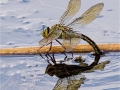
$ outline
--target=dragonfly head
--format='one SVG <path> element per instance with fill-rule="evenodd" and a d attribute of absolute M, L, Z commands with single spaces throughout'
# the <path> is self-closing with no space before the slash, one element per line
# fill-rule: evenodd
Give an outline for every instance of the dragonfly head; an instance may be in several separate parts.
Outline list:
<path fill-rule="evenodd" d="M 55 73 L 55 69 L 54 65 L 49 64 L 46 69 L 45 72 L 45 74 L 47 74 L 51 76 L 53 76 Z"/>
<path fill-rule="evenodd" d="M 43 37 L 47 37 L 48 33 L 49 35 L 50 29 L 49 27 L 48 27 L 44 29 L 41 33 Z"/>

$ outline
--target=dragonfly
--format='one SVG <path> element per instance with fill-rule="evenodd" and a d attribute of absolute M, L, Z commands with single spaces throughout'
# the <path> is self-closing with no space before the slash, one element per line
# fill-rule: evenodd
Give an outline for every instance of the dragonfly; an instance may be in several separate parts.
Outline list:
<path fill-rule="evenodd" d="M 41 33 L 43 37 L 43 39 L 39 41 L 40 49 L 45 46 L 49 44 L 50 44 L 50 47 L 48 51 L 50 51 L 52 47 L 52 43 L 54 39 L 55 40 L 60 44 L 61 44 L 63 49 L 65 52 L 69 52 L 73 50 L 79 43 L 81 39 L 81 38 L 87 41 L 89 44 L 93 45 L 96 43 L 91 43 L 91 41 L 86 38 L 85 35 L 82 34 L 77 32 L 76 29 L 80 29 L 80 30 L 90 23 L 95 19 L 97 18 L 103 8 L 104 4 L 105 3 L 99 3 L 95 5 L 94 5 L 91 7 L 86 11 L 79 17 L 74 19 L 73 21 L 69 23 L 69 20 L 79 11 L 81 3 L 81 0 L 70 0 L 69 4 L 68 4 L 67 8 L 63 14 L 60 18 L 59 20 L 59 24 L 56 24 L 51 27 L 52 28 L 48 27 L 41 32 Z M 62 39 L 62 43 L 59 41 L 58 40 L 58 39 Z M 98 48 L 97 50 L 99 50 Z"/>

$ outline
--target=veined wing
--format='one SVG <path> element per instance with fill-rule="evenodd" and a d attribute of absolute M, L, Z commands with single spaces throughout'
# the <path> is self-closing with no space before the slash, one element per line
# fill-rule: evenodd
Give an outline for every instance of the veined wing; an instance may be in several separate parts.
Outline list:
<path fill-rule="evenodd" d="M 53 90 L 78 90 L 80 87 L 82 83 L 83 85 L 85 78 L 85 76 L 80 74 L 79 74 L 77 75 L 76 75 L 64 78 L 59 79 L 56 84 Z"/>
<path fill-rule="evenodd" d="M 77 28 L 81 29 L 82 28 L 93 21 L 99 14 L 101 11 L 104 5 L 103 3 L 99 3 L 95 5 L 90 8 L 78 18 L 77 17 L 74 21 L 67 25 L 68 27 L 76 29 Z"/>
<path fill-rule="evenodd" d="M 74 49 L 79 43 L 81 39 L 81 34 L 75 32 L 71 30 L 69 31 L 65 30 L 62 34 L 63 41 L 62 44 L 63 49 L 67 52 L 72 51 L 72 49 Z"/>
<path fill-rule="evenodd" d="M 41 47 L 46 45 L 50 43 L 51 42 L 53 42 L 51 41 L 57 39 L 61 34 L 62 32 L 63 31 L 58 28 L 56 28 L 50 32 L 47 37 L 46 37 L 39 41 L 39 44 Z"/>
<path fill-rule="evenodd" d="M 80 7 L 81 0 L 71 0 L 68 5 L 66 10 L 61 17 L 59 21 L 61 25 L 63 25 L 69 21 L 70 19 L 71 18 L 77 13 Z"/>

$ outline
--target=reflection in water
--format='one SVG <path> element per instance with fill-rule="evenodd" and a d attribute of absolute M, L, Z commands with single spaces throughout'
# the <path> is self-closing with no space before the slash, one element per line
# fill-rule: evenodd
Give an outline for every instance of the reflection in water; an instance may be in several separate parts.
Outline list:
<path fill-rule="evenodd" d="M 54 75 L 58 77 L 59 79 L 54 87 L 54 89 L 52 90 L 78 90 L 78 87 L 79 89 L 82 83 L 83 85 L 85 78 L 85 76 L 80 73 L 86 72 L 87 73 L 88 73 L 92 72 L 96 70 L 100 70 L 104 69 L 105 65 L 109 63 L 111 61 L 106 61 L 101 63 L 95 64 L 97 65 L 93 64 L 95 61 L 96 63 L 97 58 L 96 57 L 93 63 L 90 65 L 89 66 L 86 62 L 85 64 L 85 60 L 82 59 L 82 57 L 77 57 L 76 59 L 75 57 L 75 62 L 80 64 L 78 65 L 68 65 L 63 63 L 55 64 L 56 65 L 49 64 L 46 69 L 45 73 L 51 76 L 55 76 Z M 99 62 L 99 57 L 98 60 Z M 97 55 L 95 56 L 97 57 Z"/>
<path fill-rule="evenodd" d="M 103 87 L 101 90 L 108 89 L 114 90 L 112 88 L 116 87 L 117 88 L 116 90 L 120 88 L 118 88 L 119 78 L 119 56 L 111 56 L 114 58 L 108 57 L 102 58 L 101 63 L 99 63 L 92 68 L 92 69 L 84 71 L 85 73 L 82 72 L 81 69 L 78 70 L 77 68 L 81 68 L 79 67 L 85 66 L 80 64 L 81 63 L 85 63 L 85 61 L 88 61 L 92 59 L 90 58 L 88 58 L 88 54 L 87 57 L 82 56 L 86 59 L 81 61 L 80 60 L 76 59 L 78 60 L 76 63 L 74 63 L 72 64 L 79 63 L 76 66 L 74 65 L 65 65 L 66 62 L 60 63 L 58 61 L 56 65 L 51 65 L 50 63 L 48 68 L 47 66 L 46 73 L 49 74 L 52 72 L 51 76 L 56 75 L 57 77 L 62 73 L 61 77 L 65 77 L 63 78 L 59 78 L 58 82 L 55 80 L 58 78 L 54 77 L 51 77 L 47 75 L 44 74 L 44 70 L 47 64 L 44 60 L 40 60 L 39 56 L 33 57 L 27 56 L 29 57 L 11 57 L 13 58 L 7 57 L 2 57 L 3 61 L 0 60 L 1 62 L 1 70 L 0 74 L 1 78 L 1 85 L 0 90 L 52 90 L 54 86 L 54 90 L 61 90 L 60 88 L 64 89 L 65 90 L 70 90 L 71 87 L 73 90 L 77 89 L 81 85 L 82 90 L 87 90 L 88 86 L 90 89 L 88 90 L 100 90 L 99 88 Z M 110 59 L 111 62 L 109 66 L 108 64 L 105 71 L 102 71 L 93 73 L 89 73 L 97 70 L 99 70 L 104 69 L 104 68 L 109 61 L 105 61 L 109 59 Z M 66 72 L 69 73 L 67 77 L 64 76 L 65 73 L 66 75 Z M 82 82 L 86 83 L 83 86 Z M 69 61 L 70 63 L 74 61 Z M 60 66 L 56 68 L 55 66 Z M 76 68 L 73 66 L 78 67 Z M 86 65 L 86 66 L 90 66 L 88 65 Z M 71 68 L 71 69 L 68 68 L 72 67 Z M 86 76 L 87 80 L 85 78 Z M 81 59 L 80 57 L 78 58 Z M 56 73 L 59 72 L 58 74 Z M 96 88 L 98 89 L 93 89 Z M 113 55 L 112 53 L 111 55 Z M 61 60 L 60 58 L 59 60 Z M 74 72 L 75 70 L 75 74 Z M 9 63 L 6 63 L 7 62 Z M 63 66 L 65 67 L 62 67 Z M 108 86 L 105 86 L 106 85 Z"/>
<path fill-rule="evenodd" d="M 84 80 L 86 79 L 84 75 L 78 74 L 79 75 L 71 76 L 66 78 L 62 78 L 58 80 L 56 85 L 55 86 L 53 90 L 78 90 L 79 87 L 80 89 L 81 84 L 84 84 Z"/>

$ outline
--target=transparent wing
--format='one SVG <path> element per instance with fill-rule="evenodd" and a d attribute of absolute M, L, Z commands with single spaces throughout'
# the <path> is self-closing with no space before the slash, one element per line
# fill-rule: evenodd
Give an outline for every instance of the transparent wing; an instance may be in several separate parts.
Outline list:
<path fill-rule="evenodd" d="M 46 37 L 39 41 L 39 44 L 41 47 L 46 45 L 50 43 L 51 42 L 53 42 L 51 41 L 57 39 L 61 34 L 62 32 L 63 31 L 57 28 L 56 28 L 50 32 L 47 37 Z"/>
<path fill-rule="evenodd" d="M 67 30 L 62 33 L 63 40 L 62 45 L 63 49 L 67 52 L 72 51 L 72 49 L 74 49 L 79 43 L 81 39 L 81 34 L 75 32 L 71 30 L 69 31 L 67 31 Z"/>
<path fill-rule="evenodd" d="M 79 74 L 78 75 L 72 76 L 65 78 L 59 79 L 56 84 L 53 90 L 78 90 L 79 87 L 80 89 L 81 84 L 85 83 L 84 82 L 85 78 L 83 75 Z"/>
<path fill-rule="evenodd" d="M 70 1 L 65 12 L 64 12 L 59 21 L 61 25 L 63 25 L 69 21 L 69 19 L 73 17 L 78 11 L 80 7 L 81 0 L 70 0 Z"/>
<path fill-rule="evenodd" d="M 61 78 L 63 79 L 59 79 L 56 84 L 53 90 L 67 90 L 68 81 L 67 78 Z"/>
<path fill-rule="evenodd" d="M 103 3 L 99 3 L 95 5 L 90 8 L 78 18 L 77 17 L 74 21 L 67 25 L 68 27 L 76 29 L 77 28 L 81 29 L 82 28 L 86 26 L 86 25 L 90 23 L 98 16 L 102 9 L 104 5 Z"/>

